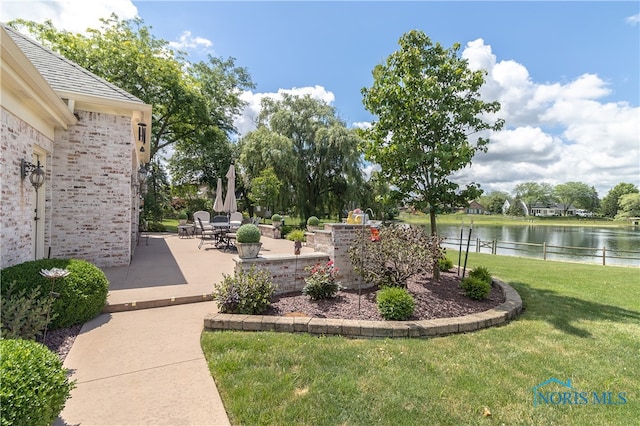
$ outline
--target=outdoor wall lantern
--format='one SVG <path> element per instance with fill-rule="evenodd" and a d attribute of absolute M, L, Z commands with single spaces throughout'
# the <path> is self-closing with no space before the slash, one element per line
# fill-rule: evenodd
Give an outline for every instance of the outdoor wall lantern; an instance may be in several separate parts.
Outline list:
<path fill-rule="evenodd" d="M 138 170 L 138 180 L 141 185 L 142 185 L 146 182 L 148 174 L 148 172 L 147 168 L 143 165 L 142 164 Z"/>
<path fill-rule="evenodd" d="M 21 174 L 22 180 L 28 176 L 29 176 L 29 180 L 32 185 L 36 190 L 41 187 L 44 183 L 45 179 L 45 173 L 42 169 L 39 160 L 36 165 L 23 159 L 21 161 Z"/>

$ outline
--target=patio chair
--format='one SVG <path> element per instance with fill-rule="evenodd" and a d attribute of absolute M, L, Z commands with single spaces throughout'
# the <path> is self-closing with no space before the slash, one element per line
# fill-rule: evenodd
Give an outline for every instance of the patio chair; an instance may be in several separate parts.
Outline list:
<path fill-rule="evenodd" d="M 202 220 L 199 216 L 197 219 L 201 234 L 201 239 L 198 248 L 199 249 L 205 244 L 217 244 L 217 233 L 215 229 L 210 226 L 205 226 L 202 221 Z M 211 240 L 210 242 L 206 242 L 205 240 Z"/>
<path fill-rule="evenodd" d="M 206 228 L 211 228 L 209 224 L 210 222 L 210 213 L 207 211 L 198 211 L 193 214 L 194 229 L 196 233 L 201 233 L 201 231 Z M 203 227 L 204 224 L 204 228 Z"/>

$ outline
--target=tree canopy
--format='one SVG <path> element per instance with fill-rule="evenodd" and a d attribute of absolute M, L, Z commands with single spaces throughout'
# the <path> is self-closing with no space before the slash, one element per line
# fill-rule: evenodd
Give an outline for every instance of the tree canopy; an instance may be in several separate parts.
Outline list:
<path fill-rule="evenodd" d="M 370 129 L 364 131 L 366 158 L 380 165 L 382 174 L 406 201 L 422 209 L 430 209 L 431 232 L 436 234 L 436 209 L 443 205 L 462 204 L 480 195 L 479 186 L 472 182 L 463 189 L 450 178 L 453 173 L 470 165 L 476 152 L 485 150 L 489 141 L 484 131 L 502 129 L 503 119 L 490 119 L 500 108 L 499 102 L 483 102 L 478 91 L 484 83 L 484 70 L 471 71 L 466 60 L 459 56 L 460 45 L 456 43 L 446 50 L 438 43 L 434 44 L 423 32 L 414 30 L 404 34 L 399 41 L 399 50 L 391 54 L 384 64 L 376 65 L 372 72 L 374 80 L 372 87 L 362 89 L 364 106 L 377 117 Z"/>
<path fill-rule="evenodd" d="M 525 182 L 515 186 L 513 191 L 516 198 L 521 199 L 526 205 L 529 212 L 533 206 L 537 204 L 541 204 L 548 205 L 554 203 L 556 199 L 554 193 L 554 188 L 551 184 L 545 183 L 529 182 Z"/>
<path fill-rule="evenodd" d="M 567 215 L 568 210 L 572 206 L 593 211 L 595 206 L 597 206 L 597 202 L 593 202 L 599 198 L 595 189 L 596 188 L 590 187 L 586 184 L 579 182 L 567 182 L 567 183 L 556 185 L 553 192 L 554 196 L 562 205 L 563 211 L 563 215 Z"/>
<path fill-rule="evenodd" d="M 262 108 L 258 118 L 258 128 L 240 141 L 240 161 L 247 181 L 253 181 L 265 168 L 272 167 L 277 178 L 284 183 L 280 192 L 280 198 L 283 206 L 292 206 L 297 214 L 303 219 L 312 215 L 321 216 L 331 212 L 339 214 L 347 202 L 349 188 L 361 187 L 363 182 L 360 154 L 358 150 L 359 138 L 354 130 L 347 129 L 343 121 L 337 118 L 334 108 L 322 101 L 314 99 L 308 95 L 301 97 L 285 94 L 281 100 L 267 98 L 263 99 Z"/>
<path fill-rule="evenodd" d="M 84 35 L 56 29 L 49 20 L 43 24 L 20 20 L 9 23 L 16 28 L 24 27 L 43 44 L 70 60 L 132 94 L 153 107 L 151 146 L 151 159 L 163 148 L 173 146 L 180 161 L 173 162 L 172 176 L 180 182 L 203 183 L 214 185 L 216 177 L 223 176 L 231 161 L 229 157 L 230 148 L 223 145 L 230 143 L 230 137 L 234 132 L 233 117 L 240 112 L 244 104 L 240 98 L 243 89 L 253 88 L 253 84 L 246 69 L 236 66 L 233 58 L 226 59 L 209 56 L 207 61 L 190 63 L 185 53 L 171 49 L 168 42 L 152 35 L 150 27 L 145 26 L 141 19 L 121 20 L 115 15 L 103 20 L 101 29 L 90 28 Z M 226 161 L 214 162 L 215 171 L 201 160 L 207 157 L 226 157 Z M 196 160 L 182 163 L 182 159 Z"/>
<path fill-rule="evenodd" d="M 627 194 L 639 193 L 638 187 L 631 183 L 627 183 L 621 182 L 611 189 L 603 199 L 601 203 L 601 214 L 606 217 L 615 218 L 620 208 L 619 202 L 621 197 Z"/>

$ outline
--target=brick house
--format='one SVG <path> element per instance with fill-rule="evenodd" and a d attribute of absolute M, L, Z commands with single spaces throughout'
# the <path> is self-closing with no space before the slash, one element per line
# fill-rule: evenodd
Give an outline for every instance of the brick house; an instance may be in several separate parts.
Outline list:
<path fill-rule="evenodd" d="M 129 263 L 136 247 L 140 202 L 138 169 L 149 162 L 148 136 L 150 132 L 152 106 L 102 79 L 5 25 L 0 25 L 1 59 L 1 85 L 0 108 L 1 127 L 0 150 L 0 264 L 2 268 L 43 257 L 84 259 L 102 267 L 125 265 Z M 44 171 L 45 182 L 37 189 L 31 183 L 30 176 L 37 165 Z M 23 162 L 29 166 L 23 175 Z"/>

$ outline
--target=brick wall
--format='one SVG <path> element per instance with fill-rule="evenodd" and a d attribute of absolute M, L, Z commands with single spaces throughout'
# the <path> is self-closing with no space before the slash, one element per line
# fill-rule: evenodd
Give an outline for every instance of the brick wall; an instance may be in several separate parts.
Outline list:
<path fill-rule="evenodd" d="M 298 255 L 266 255 L 251 259 L 241 259 L 235 256 L 234 260 L 236 263 L 235 272 L 246 271 L 254 266 L 258 269 L 267 269 L 271 274 L 272 280 L 276 287 L 276 294 L 280 294 L 297 291 L 301 291 L 305 284 L 304 279 L 309 273 L 304 269 L 307 267 L 325 263 L 329 260 L 329 256 L 325 253 L 309 253 Z"/>
<path fill-rule="evenodd" d="M 354 266 L 349 259 L 348 252 L 349 247 L 362 235 L 363 225 L 357 225 L 338 223 L 330 223 L 324 225 L 324 229 L 310 233 L 306 233 L 307 237 L 307 246 L 312 248 L 316 251 L 326 252 L 334 262 L 335 266 L 340 270 L 342 285 L 352 290 L 360 285 L 366 286 L 361 277 L 353 270 Z M 370 227 L 365 224 L 364 229 L 365 235 L 369 235 L 370 231 Z"/>
<path fill-rule="evenodd" d="M 49 243 L 50 231 L 46 220 L 50 211 L 51 203 L 51 193 L 49 183 L 51 176 L 49 168 L 50 157 L 47 153 L 52 152 L 53 142 L 30 126 L 24 121 L 2 108 L 0 114 L 1 119 L 0 140 L 0 190 L 1 194 L 0 213 L 0 267 L 4 268 L 33 259 L 32 247 L 34 207 L 32 201 L 34 189 L 27 178 L 23 180 L 20 175 L 20 165 L 22 159 L 32 161 L 34 150 L 41 150 L 46 154 L 44 159 L 46 178 L 44 186 L 39 189 L 45 193 L 45 208 L 46 216 L 39 222 L 45 225 L 45 245 Z"/>
<path fill-rule="evenodd" d="M 88 260 L 101 267 L 125 265 L 129 263 L 132 253 L 131 223 L 133 203 L 131 172 L 133 143 L 130 117 L 82 111 L 77 111 L 79 118 L 78 124 L 66 130 L 56 130 L 56 145 L 52 160 L 51 195 L 54 202 L 51 220 L 51 245 L 52 257 L 70 257 Z"/>
<path fill-rule="evenodd" d="M 361 237 L 363 228 L 361 225 L 332 224 L 326 224 L 324 230 L 307 233 L 307 247 L 313 248 L 316 252 L 297 255 L 272 255 L 266 254 L 254 259 L 247 259 L 233 258 L 236 263 L 235 272 L 245 271 L 255 265 L 258 269 L 262 268 L 266 269 L 271 273 L 274 284 L 278 287 L 276 294 L 297 291 L 301 291 L 305 284 L 304 278 L 309 275 L 305 268 L 319 263 L 323 264 L 332 259 L 339 272 L 339 280 L 342 286 L 348 289 L 357 289 L 359 284 L 364 288 L 369 287 L 354 270 L 348 255 L 348 248 Z M 365 235 L 369 235 L 370 227 L 364 226 Z"/>

